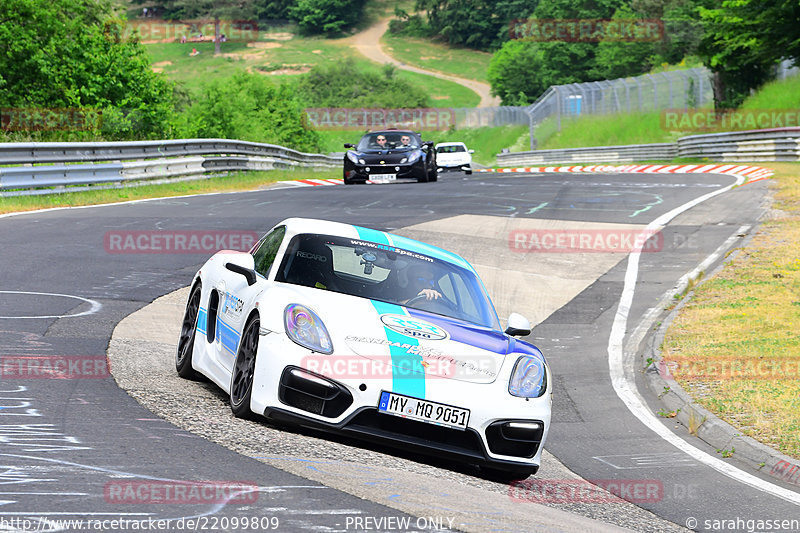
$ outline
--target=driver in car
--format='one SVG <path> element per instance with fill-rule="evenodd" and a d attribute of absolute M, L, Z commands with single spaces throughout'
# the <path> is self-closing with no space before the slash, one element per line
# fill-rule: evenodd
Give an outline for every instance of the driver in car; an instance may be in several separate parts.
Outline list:
<path fill-rule="evenodd" d="M 404 304 L 416 298 L 424 296 L 428 300 L 437 300 L 443 296 L 436 287 L 434 270 L 431 265 L 425 263 L 410 267 L 408 277 L 409 277 L 408 292 L 411 296 L 403 302 Z"/>

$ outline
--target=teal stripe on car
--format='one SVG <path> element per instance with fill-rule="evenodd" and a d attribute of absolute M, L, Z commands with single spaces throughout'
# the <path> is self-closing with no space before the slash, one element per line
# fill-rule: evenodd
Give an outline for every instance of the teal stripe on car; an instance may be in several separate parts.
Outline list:
<path fill-rule="evenodd" d="M 392 392 L 423 399 L 425 398 L 425 369 L 423 365 L 421 355 L 409 353 L 402 345 L 411 346 L 419 346 L 419 340 L 404 335 L 389 328 L 384 325 L 384 329 L 387 340 L 394 344 L 398 344 L 401 346 L 390 346 L 393 379 Z M 379 315 L 391 314 L 408 316 L 404 308 L 398 305 L 372 300 L 371 302 Z"/>
<path fill-rule="evenodd" d="M 353 227 L 358 231 L 359 239 L 385 245 L 392 245 L 387 234 L 383 232 L 377 230 L 355 226 Z"/>
<path fill-rule="evenodd" d="M 207 311 L 203 308 L 199 308 L 197 322 L 197 331 L 205 336 L 207 329 Z"/>

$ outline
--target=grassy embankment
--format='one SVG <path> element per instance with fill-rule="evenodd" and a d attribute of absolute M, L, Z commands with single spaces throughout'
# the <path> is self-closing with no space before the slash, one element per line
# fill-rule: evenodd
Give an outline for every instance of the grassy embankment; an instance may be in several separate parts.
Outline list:
<path fill-rule="evenodd" d="M 200 92 L 209 79 L 224 80 L 243 70 L 264 75 L 278 82 L 290 81 L 318 64 L 325 64 L 348 57 L 353 58 L 359 68 L 368 71 L 380 72 L 382 67 L 363 58 L 350 47 L 349 39 L 333 39 L 301 37 L 291 31 L 291 26 L 260 32 L 258 41 L 248 43 L 234 42 L 223 43 L 222 54 L 214 57 L 214 43 L 150 43 L 145 45 L 154 67 L 172 80 L 180 83 L 191 93 Z M 479 102 L 479 96 L 471 90 L 453 82 L 415 73 L 396 70 L 395 75 L 425 88 L 430 97 L 432 107 L 475 107 Z M 194 47 L 201 53 L 195 56 L 188 55 Z"/>
<path fill-rule="evenodd" d="M 773 216 L 761 225 L 757 234 L 718 274 L 695 289 L 691 300 L 680 311 L 668 330 L 662 349 L 665 359 L 680 364 L 673 372 L 681 385 L 700 404 L 752 437 L 794 457 L 800 458 L 800 325 L 800 260 L 796 251 L 800 249 L 800 163 L 767 163 L 777 172 L 770 184 L 774 193 Z"/>
<path fill-rule="evenodd" d="M 574 148 L 578 147 L 671 142 L 682 136 L 703 133 L 712 133 L 713 131 L 674 130 L 666 128 L 660 112 L 626 113 L 622 114 L 585 116 L 574 120 L 563 120 L 561 132 L 555 132 L 555 121 L 551 119 L 537 127 L 537 138 L 547 138 L 538 148 L 543 149 Z M 800 108 L 800 75 L 785 80 L 767 84 L 744 102 L 740 109 L 748 111 L 773 109 L 798 112 Z M 731 128 L 725 128 L 718 131 L 726 131 Z M 735 129 L 749 129 L 743 127 Z"/>

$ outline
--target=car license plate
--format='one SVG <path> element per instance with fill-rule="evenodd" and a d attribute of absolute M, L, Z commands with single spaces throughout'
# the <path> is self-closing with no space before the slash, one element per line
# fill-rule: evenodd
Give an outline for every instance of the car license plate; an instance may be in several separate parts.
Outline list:
<path fill-rule="evenodd" d="M 398 394 L 382 391 L 378 408 L 380 412 L 434 424 L 463 430 L 466 429 L 470 414 L 469 410 L 435 402 L 415 398 Z"/>
<path fill-rule="evenodd" d="M 396 174 L 374 174 L 370 176 L 370 180 L 374 182 L 387 182 L 396 180 Z"/>

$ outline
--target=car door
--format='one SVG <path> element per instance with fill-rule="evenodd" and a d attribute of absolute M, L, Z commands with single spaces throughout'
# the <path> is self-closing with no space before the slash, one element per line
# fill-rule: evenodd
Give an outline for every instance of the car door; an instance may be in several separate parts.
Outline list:
<path fill-rule="evenodd" d="M 250 286 L 245 276 L 226 269 L 223 276 L 215 286 L 219 299 L 216 327 L 216 353 L 219 363 L 226 371 L 231 372 L 240 341 L 248 320 L 259 296 L 269 285 L 267 277 L 285 233 L 285 225 L 274 229 L 258 242 L 254 248 L 252 257 L 257 281 Z M 249 268 L 250 257 L 239 265 Z M 233 256 L 230 262 L 236 262 L 237 256 Z"/>

